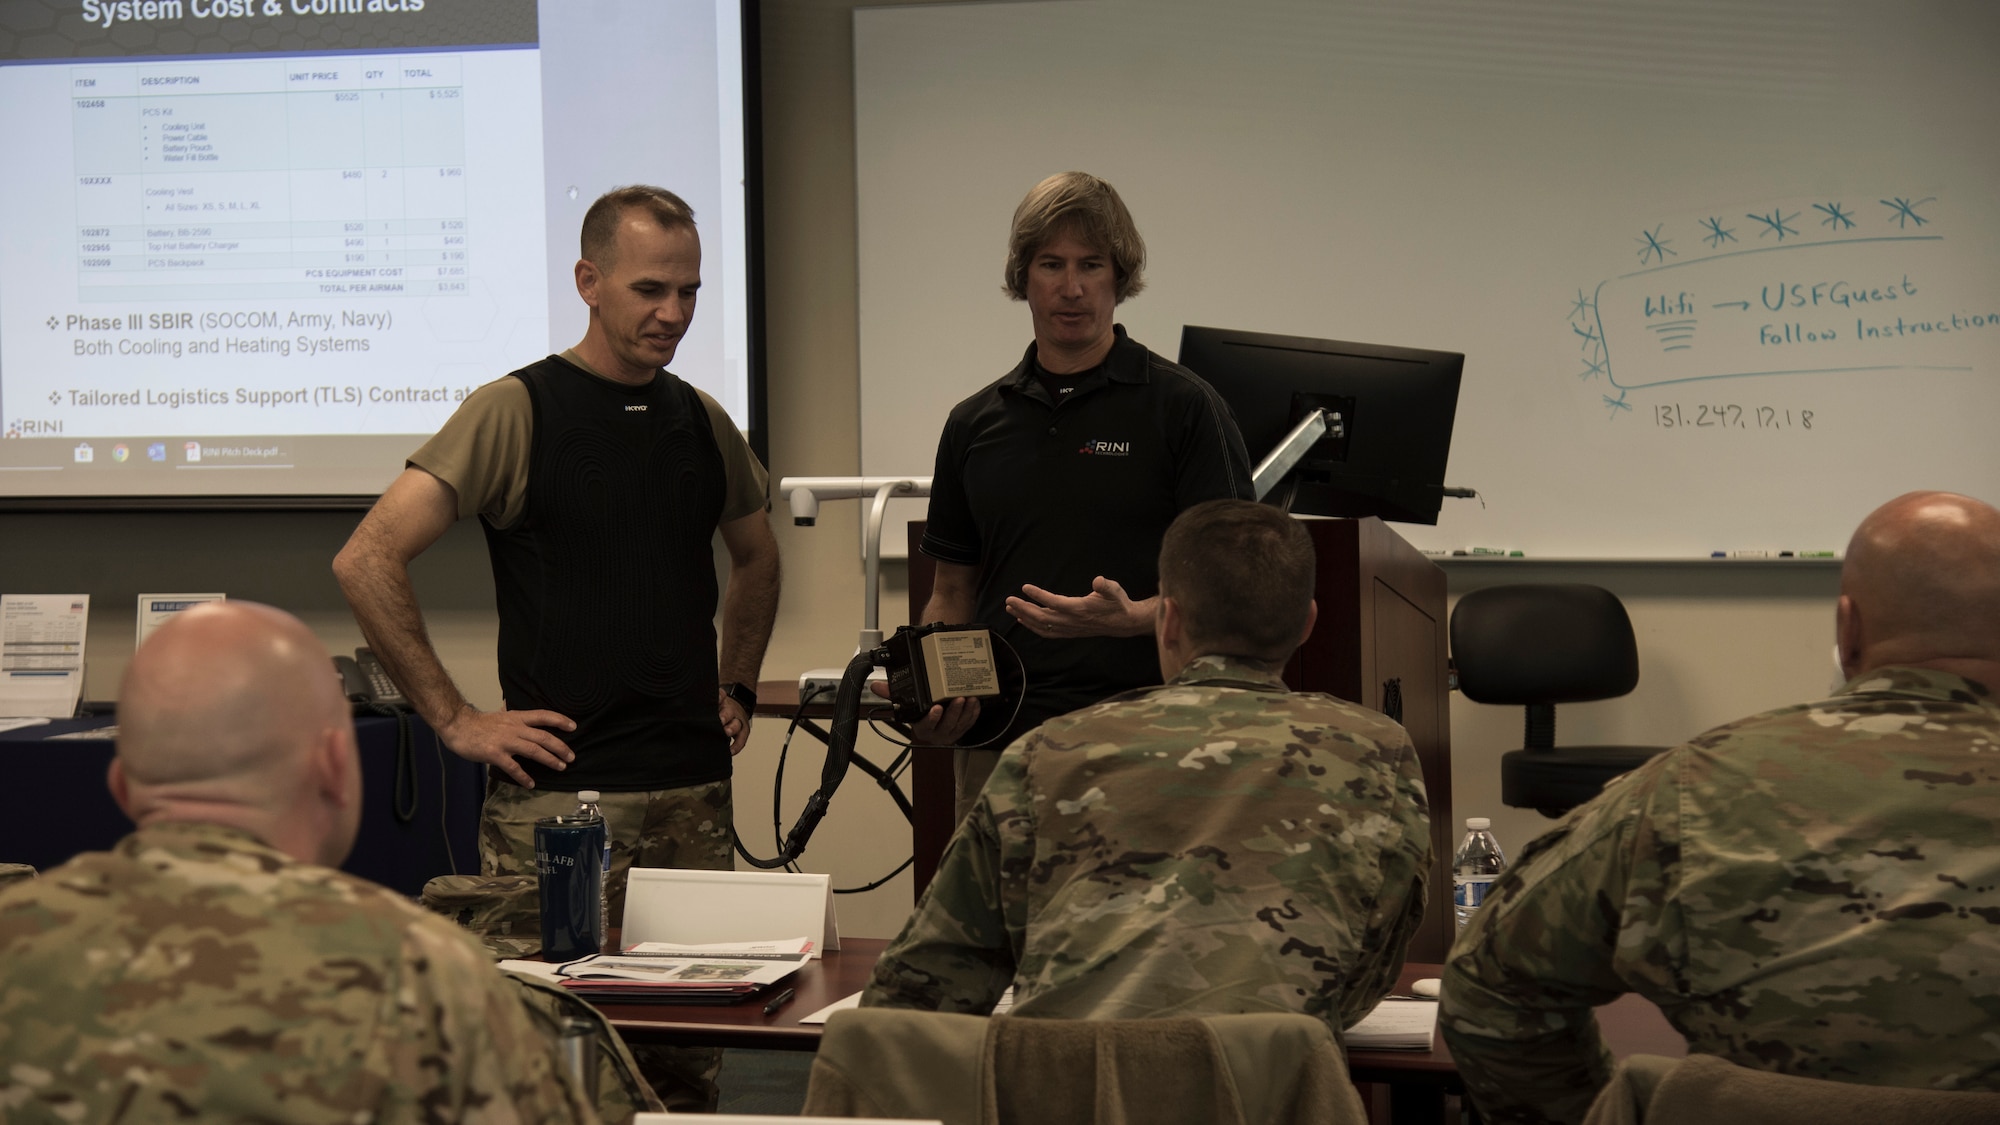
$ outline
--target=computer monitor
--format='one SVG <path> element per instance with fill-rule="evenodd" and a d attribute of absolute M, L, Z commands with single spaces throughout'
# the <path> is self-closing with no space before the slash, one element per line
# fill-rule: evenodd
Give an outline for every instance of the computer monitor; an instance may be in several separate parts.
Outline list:
<path fill-rule="evenodd" d="M 1317 442 L 1294 471 L 1261 499 L 1300 514 L 1355 517 L 1376 516 L 1387 521 L 1436 525 L 1438 517 L 1463 362 L 1463 354 L 1190 326 L 1184 328 L 1178 361 L 1212 384 L 1232 409 L 1253 463 L 1261 459 L 1315 408 L 1327 407 L 1340 415 L 1345 433 Z"/>

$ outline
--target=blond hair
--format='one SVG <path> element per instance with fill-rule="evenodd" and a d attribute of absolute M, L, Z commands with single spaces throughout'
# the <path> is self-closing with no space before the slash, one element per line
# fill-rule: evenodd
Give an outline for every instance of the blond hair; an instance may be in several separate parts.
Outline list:
<path fill-rule="evenodd" d="M 1026 300 L 1026 276 L 1030 262 L 1045 244 L 1068 234 L 1110 256 L 1116 276 L 1116 299 L 1120 302 L 1139 293 L 1144 286 L 1145 245 L 1126 206 L 1112 185 L 1088 173 L 1071 171 L 1049 176 L 1030 190 L 1014 212 L 1004 273 L 1004 290 L 1015 300 Z"/>

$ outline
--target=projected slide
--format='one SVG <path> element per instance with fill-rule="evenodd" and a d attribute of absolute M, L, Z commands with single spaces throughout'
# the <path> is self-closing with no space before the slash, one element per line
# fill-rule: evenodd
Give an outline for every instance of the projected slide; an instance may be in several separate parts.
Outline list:
<path fill-rule="evenodd" d="M 18 37 L 14 58 L 0 60 L 0 148 L 13 155 L 0 198 L 0 495 L 340 494 L 377 492 L 473 388 L 579 339 L 584 315 L 570 281 L 578 219 L 592 197 L 616 182 L 659 181 L 695 200 L 709 248 L 703 316 L 741 328 L 742 255 L 718 245 L 741 235 L 741 206 L 715 208 L 722 121 L 715 4 L 656 6 L 652 15 L 678 17 L 701 56 L 689 71 L 708 96 L 689 110 L 701 119 L 687 145 L 709 169 L 691 188 L 684 168 L 600 166 L 549 166 L 545 127 L 573 146 L 606 107 L 544 72 L 559 60 L 585 71 L 593 42 L 620 33 L 615 12 L 599 26 L 567 17 L 585 5 L 514 0 L 261 0 L 257 3 L 77 0 L 45 4 L 68 46 Z M 742 406 L 741 345 L 690 339 L 689 360 L 732 355 L 736 368 L 688 377 Z M 557 51 L 544 50 L 542 27 L 554 20 Z M 644 62 L 661 65 L 666 36 Z M 603 75 L 576 79 L 586 93 Z"/>

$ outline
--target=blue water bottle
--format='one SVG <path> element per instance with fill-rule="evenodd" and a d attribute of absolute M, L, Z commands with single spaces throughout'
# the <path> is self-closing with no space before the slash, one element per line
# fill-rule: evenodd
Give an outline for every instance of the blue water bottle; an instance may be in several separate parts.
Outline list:
<path fill-rule="evenodd" d="M 604 856 L 607 842 L 605 825 L 601 815 L 573 815 L 542 818 L 535 823 L 535 848 L 540 897 L 543 956 L 551 961 L 566 961 L 601 952 L 604 941 Z"/>

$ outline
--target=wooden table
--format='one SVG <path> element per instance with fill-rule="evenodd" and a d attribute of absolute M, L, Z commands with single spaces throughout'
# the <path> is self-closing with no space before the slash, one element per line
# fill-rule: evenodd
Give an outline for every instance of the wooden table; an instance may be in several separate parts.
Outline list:
<path fill-rule="evenodd" d="M 886 940 L 845 938 L 842 948 L 806 965 L 785 982 L 797 995 L 774 1015 L 764 1016 L 762 995 L 733 1005 L 604 1004 L 599 1006 L 629 1041 L 761 1049 L 816 1050 L 822 1033 L 821 1025 L 801 1025 L 797 1020 L 865 987 Z M 1350 1071 L 1355 1083 L 1380 1083 L 1392 1088 L 1392 1119 L 1399 1122 L 1441 1120 L 1443 1095 L 1459 1092 L 1457 1068 L 1440 1036 L 1431 1051 L 1356 1050 L 1348 1053 Z M 1685 1042 L 1655 1006 L 1633 994 L 1596 1010 L 1609 1049 L 1618 1057 L 1641 1053 L 1678 1057 L 1686 1055 Z M 1397 992 L 1407 993 L 1415 979 L 1438 976 L 1440 965 L 1407 964 L 1398 982 Z"/>
<path fill-rule="evenodd" d="M 1389 1088 L 1388 1118 L 1395 1125 L 1428 1125 L 1445 1120 L 1445 1096 L 1463 1093 L 1456 1065 L 1440 1034 L 1429 1051 L 1352 1050 L 1347 1054 L 1351 1078 L 1357 1085 L 1379 1084 Z M 1675 1057 L 1686 1055 L 1686 1042 L 1654 1004 L 1633 993 L 1595 1010 L 1607 1046 L 1617 1058 L 1640 1053 Z M 1442 967 L 1434 964 L 1406 964 L 1396 986 L 1397 993 L 1408 994 L 1415 979 L 1439 976 Z"/>
<path fill-rule="evenodd" d="M 822 1032 L 821 1025 L 800 1025 L 799 1019 L 866 987 L 873 966 L 888 943 L 886 939 L 842 938 L 842 949 L 825 952 L 820 959 L 808 963 L 771 991 L 770 995 L 790 986 L 797 995 L 774 1015 L 765 1016 L 762 1009 L 770 997 L 762 994 L 731 1005 L 597 1004 L 629 1042 L 652 1042 L 678 1045 L 816 1051 Z"/>

